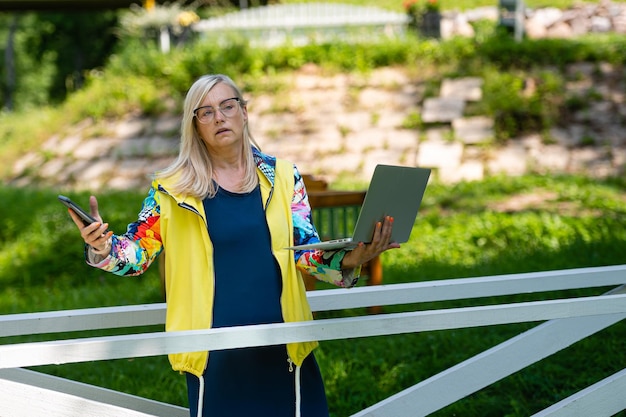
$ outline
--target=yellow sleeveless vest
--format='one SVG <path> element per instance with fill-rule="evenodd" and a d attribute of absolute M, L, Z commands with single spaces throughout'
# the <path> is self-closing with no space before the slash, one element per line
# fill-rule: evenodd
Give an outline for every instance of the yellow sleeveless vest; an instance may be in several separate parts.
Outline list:
<path fill-rule="evenodd" d="M 213 246 L 207 231 L 204 208 L 201 200 L 194 198 L 184 198 L 167 193 L 169 181 L 157 179 L 153 185 L 158 191 L 155 197 L 160 207 L 159 229 L 167 258 L 165 265 L 165 283 L 167 298 L 166 331 L 176 331 L 206 329 L 211 328 L 214 293 Z M 296 267 L 292 251 L 283 249 L 293 244 L 293 227 L 291 211 L 291 202 L 294 191 L 293 165 L 287 161 L 277 160 L 274 187 L 264 174 L 258 171 L 263 203 L 270 232 L 272 249 L 282 273 L 282 284 L 281 305 L 284 321 L 289 322 L 313 320 L 302 278 Z M 202 376 L 208 360 L 208 352 L 203 351 L 168 355 L 174 370 Z M 287 348 L 289 358 L 299 367 L 308 354 L 317 346 L 318 342 L 288 343 Z"/>

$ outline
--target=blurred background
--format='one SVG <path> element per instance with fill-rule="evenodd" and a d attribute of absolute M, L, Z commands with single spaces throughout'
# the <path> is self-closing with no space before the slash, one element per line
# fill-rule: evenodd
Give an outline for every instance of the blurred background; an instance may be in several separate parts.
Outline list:
<path fill-rule="evenodd" d="M 622 264 L 626 263 L 626 179 L 626 1 L 456 0 L 232 1 L 0 0 L 0 314 L 163 302 L 164 298 L 156 265 L 140 278 L 121 279 L 86 266 L 81 240 L 63 207 L 55 200 L 59 192 L 86 206 L 89 194 L 98 194 L 102 216 L 118 234 L 135 218 L 150 183 L 150 173 L 170 163 L 177 153 L 182 100 L 195 78 L 207 73 L 226 73 L 245 89 L 253 132 L 262 149 L 296 163 L 301 171 L 326 181 L 330 189 L 363 190 L 376 163 L 432 167 L 434 171 L 410 240 L 399 250 L 382 255 L 385 284 Z M 325 378 L 332 416 L 345 417 L 533 327 L 533 322 L 484 328 L 323 342 L 317 354 Z M 626 327 L 621 322 L 438 412 L 437 416 L 527 416 L 623 368 L 626 358 Z M 170 370 L 165 357 L 39 367 L 41 371 L 174 404 L 187 405 L 184 379 Z M 383 313 L 603 294 L 608 288 L 579 290 L 422 305 L 386 307 Z M 0 339 L 2 344 L 75 336 L 75 334 Z M 319 314 L 324 317 L 361 315 L 366 312 L 359 309 Z"/>

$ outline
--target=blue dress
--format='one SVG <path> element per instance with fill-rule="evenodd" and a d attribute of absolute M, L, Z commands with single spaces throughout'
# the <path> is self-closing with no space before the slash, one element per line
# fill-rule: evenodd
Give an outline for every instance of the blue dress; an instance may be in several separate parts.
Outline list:
<path fill-rule="evenodd" d="M 214 198 L 204 200 L 208 229 L 214 248 L 215 294 L 213 317 L 213 327 L 220 327 L 283 322 L 280 303 L 282 285 L 279 267 L 272 253 L 269 232 L 262 203 L 259 186 L 251 193 L 232 193 L 220 188 Z M 240 417 L 245 416 L 268 417 L 295 417 L 295 373 L 290 366 L 285 345 L 214 351 L 209 352 L 208 366 L 204 374 L 203 417 Z M 321 374 L 312 353 L 304 361 L 301 371 L 301 417 L 328 417 L 328 409 Z M 187 373 L 188 392 L 191 416 L 197 417 L 199 390 L 199 378 Z"/>

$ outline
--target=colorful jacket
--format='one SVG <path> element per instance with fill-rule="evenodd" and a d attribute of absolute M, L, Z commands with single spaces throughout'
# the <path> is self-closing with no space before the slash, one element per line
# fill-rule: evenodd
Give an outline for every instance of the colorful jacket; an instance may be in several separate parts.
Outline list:
<path fill-rule="evenodd" d="M 165 269 L 167 302 L 166 331 L 177 331 L 207 329 L 212 326 L 212 309 L 214 293 L 213 264 L 213 248 L 207 228 L 202 200 L 170 193 L 172 179 L 154 181 L 136 222 L 129 224 L 125 235 L 113 235 L 111 254 L 100 262 L 89 264 L 118 275 L 133 276 L 143 273 L 162 251 L 168 254 Z M 267 155 L 253 148 L 267 222 L 270 230 L 272 250 L 282 274 L 281 306 L 285 322 L 312 320 L 312 314 L 306 298 L 306 293 L 300 270 L 322 280 L 340 286 L 353 286 L 359 270 L 343 271 L 339 268 L 346 251 L 292 251 L 283 249 L 292 245 L 318 242 L 319 238 L 311 220 L 311 212 L 302 177 L 294 165 Z M 168 355 L 174 370 L 202 375 L 208 360 L 208 351 Z M 287 348 L 290 359 L 298 366 L 316 346 L 318 342 L 288 343 Z"/>

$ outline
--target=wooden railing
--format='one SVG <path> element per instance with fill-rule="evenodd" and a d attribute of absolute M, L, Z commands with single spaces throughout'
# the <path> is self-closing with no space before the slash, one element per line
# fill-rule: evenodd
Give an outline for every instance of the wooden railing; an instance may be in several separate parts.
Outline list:
<path fill-rule="evenodd" d="M 275 324 L 178 332 L 160 332 L 0 345 L 0 415 L 7 417 L 44 414 L 48 417 L 69 417 L 90 415 L 123 417 L 156 416 L 182 417 L 188 414 L 184 408 L 140 398 L 21 369 L 30 366 L 162 355 L 177 352 L 226 349 L 315 340 L 327 340 L 386 335 L 550 320 L 536 327 L 357 413 L 352 417 L 411 417 L 426 416 L 626 318 L 626 265 L 614 266 L 377 286 L 308 292 L 309 303 L 314 311 L 488 297 L 513 294 L 611 286 L 619 286 L 603 295 L 505 304 L 318 320 L 308 322 Z M 144 305 L 0 316 L 0 337 L 129 327 L 162 324 L 165 316 L 165 304 Z M 534 416 L 610 416 L 626 408 L 626 368 L 540 412 Z"/>

